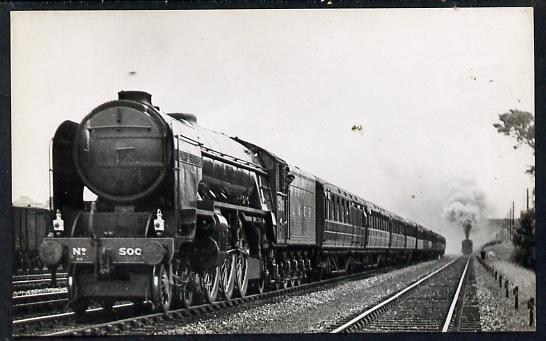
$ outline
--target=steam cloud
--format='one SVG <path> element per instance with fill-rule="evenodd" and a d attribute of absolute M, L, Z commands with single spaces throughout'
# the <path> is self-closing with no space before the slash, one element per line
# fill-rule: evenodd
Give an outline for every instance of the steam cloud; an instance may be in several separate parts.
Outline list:
<path fill-rule="evenodd" d="M 468 239 L 471 229 L 478 226 L 478 224 L 486 210 L 486 203 L 485 194 L 476 187 L 475 183 L 471 182 L 453 184 L 452 186 L 446 207 L 444 208 L 443 215 L 444 219 L 457 224 L 463 227 L 466 238 Z"/>

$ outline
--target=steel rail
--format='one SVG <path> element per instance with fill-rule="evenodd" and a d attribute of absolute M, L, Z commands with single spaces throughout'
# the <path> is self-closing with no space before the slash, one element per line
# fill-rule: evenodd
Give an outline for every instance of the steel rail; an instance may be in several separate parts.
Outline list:
<path fill-rule="evenodd" d="M 254 302 L 267 301 L 293 294 L 311 291 L 330 285 L 334 285 L 344 281 L 359 280 L 371 277 L 380 274 L 404 268 L 410 265 L 419 264 L 413 262 L 409 264 L 404 264 L 381 268 L 344 276 L 331 278 L 321 281 L 308 283 L 293 287 L 246 296 L 243 298 L 236 298 L 225 301 L 220 301 L 208 304 L 193 306 L 187 309 L 183 308 L 169 311 L 165 313 L 154 313 L 134 316 L 126 318 L 83 327 L 46 334 L 41 334 L 41 336 L 81 335 L 98 335 L 101 330 L 108 330 L 123 329 L 132 326 L 136 326 L 145 325 L 152 321 L 163 318 L 172 319 L 181 319 L 204 315 L 232 307 L 242 306 L 246 304 Z M 14 324 L 22 325 L 25 323 L 32 323 L 31 319 L 14 321 Z M 57 315 L 64 317 L 75 316 L 74 312 Z M 442 269 L 454 262 L 452 261 L 440 269 Z M 103 308 L 96 308 L 95 311 Z"/>
<path fill-rule="evenodd" d="M 15 281 L 11 283 L 14 285 L 23 285 L 27 284 L 44 283 L 51 282 L 51 279 L 37 279 L 33 280 L 27 280 Z M 67 281 L 67 278 L 57 278 L 57 282 L 62 282 Z"/>
<path fill-rule="evenodd" d="M 41 316 L 21 319 L 13 321 L 13 326 L 22 326 L 26 324 L 35 323 L 42 323 L 57 320 L 61 318 L 71 317 L 77 315 L 73 312 L 67 312 L 51 315 Z M 127 304 L 114 305 L 113 308 L 116 309 L 128 307 L 133 305 L 133 303 L 125 303 Z M 90 313 L 97 312 L 104 309 L 101 307 L 97 308 L 86 309 L 86 313 Z"/>
<path fill-rule="evenodd" d="M 12 296 L 12 304 L 16 305 L 25 303 L 36 302 L 39 300 L 51 300 L 56 299 L 63 298 L 68 296 L 68 290 L 63 290 L 58 292 L 42 293 L 27 295 Z"/>
<path fill-rule="evenodd" d="M 422 283 L 456 262 L 459 258 L 454 260 L 434 271 L 422 278 L 412 284 L 399 292 L 369 309 L 360 314 L 346 323 L 338 327 L 329 333 L 339 333 L 341 332 L 370 315 L 384 306 L 392 302 L 409 291 L 418 286 Z"/>
<path fill-rule="evenodd" d="M 455 293 L 452 301 L 442 329 L 442 332 L 447 332 L 454 312 L 456 306 L 458 301 L 462 286 L 463 285 L 467 270 L 470 261 L 470 257 L 468 257 L 467 261 L 459 282 L 457 289 Z"/>
<path fill-rule="evenodd" d="M 51 277 L 51 274 L 48 272 L 44 273 L 32 274 L 15 274 L 11 277 L 13 281 L 22 280 L 28 280 L 34 278 L 46 278 L 46 279 Z M 65 272 L 60 272 L 56 274 L 57 278 L 61 278 L 66 277 L 69 275 Z"/>

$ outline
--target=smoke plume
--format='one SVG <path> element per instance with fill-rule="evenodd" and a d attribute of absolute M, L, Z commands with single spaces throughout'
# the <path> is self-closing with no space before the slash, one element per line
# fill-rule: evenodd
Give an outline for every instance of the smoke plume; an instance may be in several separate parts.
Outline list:
<path fill-rule="evenodd" d="M 486 205 L 485 194 L 476 187 L 475 183 L 472 182 L 456 183 L 452 185 L 449 197 L 443 212 L 443 217 L 450 222 L 457 224 L 463 228 L 467 240 L 472 228 L 477 228 L 480 221 L 486 210 Z"/>

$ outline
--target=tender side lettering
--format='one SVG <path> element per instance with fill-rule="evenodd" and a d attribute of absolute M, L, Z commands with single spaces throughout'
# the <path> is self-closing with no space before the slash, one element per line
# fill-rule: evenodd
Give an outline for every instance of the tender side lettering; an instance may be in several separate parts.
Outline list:
<path fill-rule="evenodd" d="M 135 255 L 139 256 L 143 253 L 142 252 L 141 248 L 129 248 L 121 247 L 123 248 L 119 248 L 118 254 L 121 256 L 131 256 Z"/>

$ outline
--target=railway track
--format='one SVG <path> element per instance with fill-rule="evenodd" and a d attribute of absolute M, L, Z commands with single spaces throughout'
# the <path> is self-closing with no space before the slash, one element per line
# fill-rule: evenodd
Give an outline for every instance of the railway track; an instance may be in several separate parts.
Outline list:
<path fill-rule="evenodd" d="M 256 302 L 269 302 L 284 298 L 288 295 L 307 293 L 333 286 L 342 281 L 359 280 L 414 264 L 414 263 L 367 271 L 362 273 L 352 274 L 279 290 L 234 299 L 196 306 L 186 309 L 178 309 L 163 313 L 140 314 L 133 311 L 133 303 L 114 307 L 115 314 L 110 318 L 101 315 L 102 308 L 88 309 L 83 321 L 92 321 L 102 318 L 102 322 L 92 324 L 86 323 L 82 324 L 77 321 L 75 314 L 71 312 L 49 316 L 14 321 L 14 335 L 52 336 L 105 335 L 114 335 L 129 330 L 133 332 L 145 329 L 149 326 L 154 326 L 162 320 L 179 320 L 180 322 L 189 321 L 196 318 L 201 318 L 219 311 L 237 307 Z M 47 327 L 54 324 L 56 328 Z"/>
<path fill-rule="evenodd" d="M 389 332 L 418 332 L 479 331 L 480 327 L 475 285 L 472 257 L 461 257 L 449 263 L 375 305 L 332 326 L 330 333 Z"/>
<path fill-rule="evenodd" d="M 12 279 L 12 291 L 19 291 L 37 289 L 44 288 L 53 287 L 50 274 L 35 274 L 37 275 L 32 275 L 14 276 Z M 57 283 L 56 287 L 61 287 L 67 285 L 67 273 L 61 273 L 57 275 Z"/>
<path fill-rule="evenodd" d="M 13 314 L 16 316 L 32 313 L 48 311 L 63 309 L 68 302 L 68 291 L 61 291 L 63 292 L 44 293 L 18 296 L 14 296 L 12 299 Z"/>
<path fill-rule="evenodd" d="M 31 274 L 12 275 L 12 281 L 18 281 L 37 280 L 42 280 L 46 279 L 47 280 L 51 278 L 51 275 L 48 271 L 47 273 Z M 67 277 L 67 273 L 63 272 L 59 272 L 58 274 L 57 272 L 57 278 L 65 278 Z"/>

